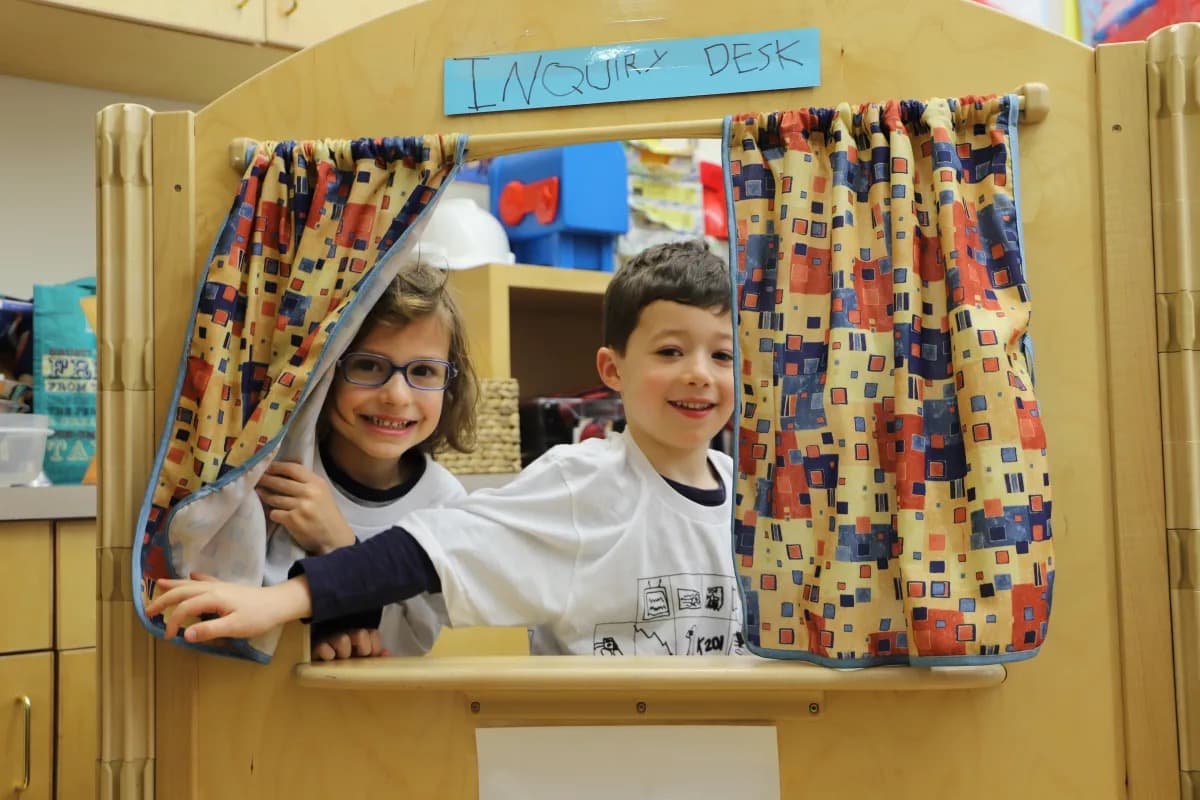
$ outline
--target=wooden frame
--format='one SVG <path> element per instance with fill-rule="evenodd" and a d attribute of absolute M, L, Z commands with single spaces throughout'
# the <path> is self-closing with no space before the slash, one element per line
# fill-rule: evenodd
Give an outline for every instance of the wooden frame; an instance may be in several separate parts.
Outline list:
<path fill-rule="evenodd" d="M 1180 786 L 1167 599 L 1164 502 L 1157 364 L 1149 357 L 1156 335 L 1148 227 L 1151 217 L 1144 45 L 1097 52 L 971 3 L 804 2 L 737 7 L 693 0 L 661 0 L 627 13 L 590 0 L 481 4 L 469 14 L 447 0 L 428 0 L 299 53 L 193 114 L 118 108 L 101 113 L 101 287 L 101 798 L 162 798 L 357 796 L 380 790 L 429 797 L 475 797 L 474 727 L 524 721 L 775 721 L 782 754 L 783 797 L 871 796 L 883 780 L 896 798 L 991 797 L 1175 798 Z M 1051 637 L 1038 658 L 1008 668 L 943 674 L 903 669 L 844 674 L 770 661 L 724 670 L 652 659 L 611 669 L 585 659 L 552 659 L 506 673 L 501 661 L 455 659 L 398 665 L 293 666 L 306 661 L 300 628 L 288 627 L 272 664 L 265 667 L 199 655 L 155 642 L 136 624 L 130 604 L 129 539 L 180 353 L 180 320 L 238 179 L 228 168 L 228 146 L 234 138 L 291 139 L 453 131 L 483 134 L 712 119 L 728 113 L 860 100 L 1005 91 L 1026 81 L 1043 81 L 1054 91 L 1054 109 L 1043 123 L 1020 129 L 1021 204 L 1034 303 L 1040 397 L 1051 447 L 1060 566 Z M 439 70 L 446 56 L 806 26 L 820 27 L 823 83 L 818 89 L 450 118 L 441 115 Z M 864 770 L 861 753 L 887 752 L 887 766 Z M 952 688 L 964 681 L 972 688 L 938 695 L 911 689 Z M 787 702 L 753 702 L 766 689 Z"/>
<path fill-rule="evenodd" d="M 1190 100 L 1200 87 L 1195 69 L 1200 58 L 1200 25 L 1176 25 L 1158 32 L 1147 40 L 1145 54 L 1154 257 L 1154 284 L 1157 309 L 1158 361 L 1166 506 L 1165 513 L 1172 608 L 1175 677 L 1183 797 L 1200 798 L 1200 595 L 1195 578 L 1200 564 L 1200 330 L 1197 326 L 1197 303 L 1200 299 L 1200 261 L 1197 257 L 1194 210 L 1197 200 L 1191 158 L 1199 131 Z M 1163 611 L 1158 603 L 1136 610 L 1138 617 Z M 1130 619 L 1130 635 L 1143 636 Z M 1141 193 L 1133 195 L 1139 205 L 1145 205 Z"/>

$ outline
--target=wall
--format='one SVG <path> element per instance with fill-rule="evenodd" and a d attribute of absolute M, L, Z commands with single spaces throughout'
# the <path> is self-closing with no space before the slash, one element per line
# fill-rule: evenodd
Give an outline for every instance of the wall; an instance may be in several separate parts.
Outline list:
<path fill-rule="evenodd" d="M 0 293 L 20 298 L 31 298 L 33 283 L 55 283 L 95 274 L 96 226 L 95 218 L 94 129 L 96 112 L 109 104 L 124 102 L 144 104 L 156 110 L 177 110 L 197 107 L 175 101 L 130 96 L 0 75 L 0 152 L 5 154 L 0 202 Z"/>

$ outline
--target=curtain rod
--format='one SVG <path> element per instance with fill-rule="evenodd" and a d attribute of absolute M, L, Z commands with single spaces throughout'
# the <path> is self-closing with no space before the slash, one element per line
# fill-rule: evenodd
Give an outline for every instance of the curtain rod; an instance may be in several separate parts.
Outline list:
<path fill-rule="evenodd" d="M 469 160 L 488 158 L 536 149 L 604 141 L 656 138 L 693 138 L 720 139 L 723 128 L 723 118 L 713 119 L 652 123 L 541 131 L 525 131 L 510 133 L 473 135 L 468 137 L 467 156 Z M 1017 88 L 1022 123 L 1038 123 L 1045 119 L 1050 109 L 1049 88 L 1043 83 L 1026 83 Z M 240 173 L 244 171 L 248 152 L 258 143 L 254 139 L 239 137 L 231 141 L 229 154 L 231 166 Z"/>

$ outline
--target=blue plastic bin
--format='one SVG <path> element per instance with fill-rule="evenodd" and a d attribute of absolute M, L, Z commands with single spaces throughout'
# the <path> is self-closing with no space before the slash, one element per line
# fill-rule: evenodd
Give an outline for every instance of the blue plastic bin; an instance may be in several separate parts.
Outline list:
<path fill-rule="evenodd" d="M 628 230 L 627 167 L 623 145 L 617 141 L 534 151 L 495 158 L 488 170 L 492 212 L 503 224 L 516 260 L 521 263 L 610 271 L 615 267 L 615 238 Z"/>

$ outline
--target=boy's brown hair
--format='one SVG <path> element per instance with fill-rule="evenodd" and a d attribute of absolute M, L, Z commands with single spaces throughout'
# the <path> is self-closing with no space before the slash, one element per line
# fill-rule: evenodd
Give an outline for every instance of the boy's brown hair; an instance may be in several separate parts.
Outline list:
<path fill-rule="evenodd" d="M 659 244 L 645 249 L 621 267 L 611 280 L 604 296 L 603 344 L 623 354 L 630 335 L 638 323 L 642 309 L 659 299 L 707 309 L 730 310 L 732 289 L 728 266 L 712 252 L 702 240 Z"/>

